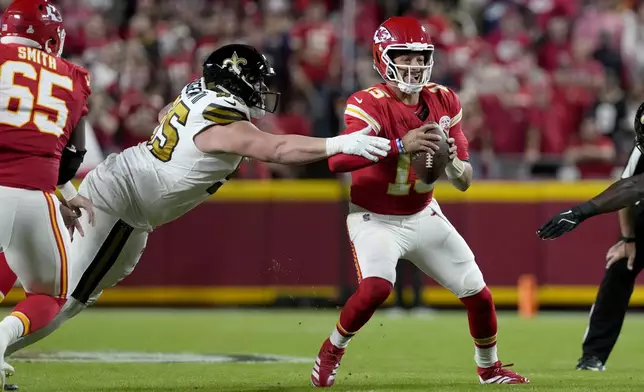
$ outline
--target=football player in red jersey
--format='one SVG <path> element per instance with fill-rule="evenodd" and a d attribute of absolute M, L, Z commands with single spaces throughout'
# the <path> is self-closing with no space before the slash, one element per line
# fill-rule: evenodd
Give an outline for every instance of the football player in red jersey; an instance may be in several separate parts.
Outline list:
<path fill-rule="evenodd" d="M 70 240 L 60 208 L 60 203 L 54 194 L 57 184 L 63 184 L 61 191 L 71 209 L 85 208 L 91 215 L 92 210 L 90 201 L 77 195 L 75 187 L 68 182 L 78 169 L 84 154 L 84 117 L 88 112 L 87 99 L 91 91 L 87 71 L 59 57 L 62 53 L 65 35 L 59 10 L 47 0 L 15 0 L 6 10 L 0 23 L 0 155 L 0 222 L 0 246 L 12 271 L 18 276 L 28 296 L 16 306 L 12 313 L 0 322 L 0 365 L 4 366 L 4 353 L 7 346 L 21 337 L 39 329 L 53 319 L 66 299 L 69 279 L 67 260 Z M 0 378 L 4 388 L 5 372 L 0 370 Z"/>
<path fill-rule="evenodd" d="M 447 135 L 450 148 L 450 162 L 446 169 L 447 178 L 461 191 L 467 190 L 472 180 L 472 169 L 468 161 L 468 145 L 461 129 L 462 109 L 457 95 L 451 89 L 430 82 L 434 49 L 428 33 L 414 18 L 394 17 L 385 21 L 376 31 L 373 38 L 373 54 L 374 66 L 385 82 L 354 94 L 349 98 L 345 114 L 346 134 L 369 127 L 379 136 L 396 140 L 400 151 L 397 157 L 388 157 L 375 164 L 361 159 L 340 154 L 328 160 L 333 172 L 352 172 L 351 203 L 347 224 L 359 280 L 358 290 L 347 301 L 331 334 L 321 347 L 312 372 L 311 380 L 314 386 L 325 387 L 333 385 L 341 359 L 350 340 L 389 296 L 396 278 L 395 271 L 398 259 L 404 258 L 413 262 L 424 272 L 457 296 L 467 309 L 470 330 L 475 346 L 475 358 L 480 384 L 526 384 L 528 379 L 510 370 L 498 360 L 496 343 L 497 321 L 494 302 L 469 246 L 443 214 L 433 195 L 433 185 L 421 182 L 410 169 L 410 150 L 406 138 L 408 130 L 427 124 L 440 127 Z"/>

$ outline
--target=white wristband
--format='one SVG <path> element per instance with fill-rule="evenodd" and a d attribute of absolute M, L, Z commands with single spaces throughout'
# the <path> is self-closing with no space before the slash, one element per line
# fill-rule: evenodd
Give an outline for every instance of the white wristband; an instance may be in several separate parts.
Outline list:
<path fill-rule="evenodd" d="M 465 165 L 462 161 L 457 158 L 455 158 L 446 166 L 445 171 L 447 175 L 448 179 L 456 179 L 462 176 L 465 170 Z"/>
<path fill-rule="evenodd" d="M 69 201 L 76 197 L 78 193 L 75 187 L 71 182 L 68 182 L 58 187 L 62 197 L 63 197 L 65 201 Z"/>

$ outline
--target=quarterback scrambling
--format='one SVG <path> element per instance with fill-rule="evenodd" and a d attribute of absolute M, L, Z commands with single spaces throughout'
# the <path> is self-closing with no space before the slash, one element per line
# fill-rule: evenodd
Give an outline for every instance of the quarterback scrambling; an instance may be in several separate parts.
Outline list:
<path fill-rule="evenodd" d="M 273 135 L 259 131 L 250 121 L 276 109 L 279 95 L 267 89 L 265 81 L 275 73 L 265 57 L 254 48 L 246 45 L 227 45 L 216 50 L 205 61 L 202 77 L 185 86 L 175 101 L 164 111 L 161 121 L 149 141 L 110 156 L 87 175 L 79 187 L 79 193 L 94 203 L 97 225 L 85 228 L 85 235 L 72 243 L 68 267 L 71 272 L 67 285 L 69 294 L 60 295 L 69 299 L 55 320 L 37 333 L 9 347 L 7 355 L 45 336 L 65 321 L 96 301 L 104 289 L 113 286 L 132 272 L 139 260 L 150 232 L 157 227 L 176 219 L 205 201 L 230 179 L 245 157 L 284 164 L 299 164 L 320 160 L 339 153 L 354 154 L 375 161 L 389 154 L 394 141 L 368 135 L 364 132 L 324 139 L 290 135 Z M 87 217 L 83 216 L 80 223 L 87 224 Z"/>
<path fill-rule="evenodd" d="M 429 276 L 456 295 L 467 309 L 470 330 L 475 346 L 475 359 L 479 381 L 485 384 L 526 384 L 528 379 L 508 369 L 497 357 L 497 321 L 493 299 L 469 246 L 443 214 L 433 195 L 434 184 L 421 182 L 412 170 L 412 155 L 428 147 L 428 154 L 436 154 L 436 141 L 444 135 L 449 146 L 449 162 L 445 170 L 447 177 L 455 187 L 462 191 L 467 190 L 472 180 L 472 169 L 468 161 L 468 144 L 461 129 L 462 109 L 457 95 L 450 89 L 430 82 L 434 49 L 428 33 L 415 19 L 407 17 L 393 17 L 384 22 L 375 33 L 373 39 L 373 56 L 374 66 L 385 82 L 354 94 L 349 98 L 345 114 L 346 129 L 344 133 L 348 135 L 366 128 L 383 137 L 396 140 L 396 153 L 377 163 L 363 159 L 340 154 L 329 159 L 329 167 L 336 172 L 352 172 L 351 203 L 347 223 L 359 281 L 358 289 L 347 301 L 330 336 L 322 345 L 312 370 L 311 381 L 317 387 L 333 386 L 340 362 L 351 339 L 389 296 L 396 278 L 396 264 L 401 257 L 410 260 Z M 427 130 L 439 131 L 427 136 Z"/>

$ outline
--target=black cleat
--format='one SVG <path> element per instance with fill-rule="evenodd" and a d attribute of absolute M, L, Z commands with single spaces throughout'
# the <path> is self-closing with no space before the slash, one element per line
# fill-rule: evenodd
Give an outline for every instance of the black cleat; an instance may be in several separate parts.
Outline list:
<path fill-rule="evenodd" d="M 4 389 L 4 391 L 15 391 L 19 390 L 19 388 L 17 384 L 5 384 Z"/>
<path fill-rule="evenodd" d="M 583 356 L 579 361 L 576 367 L 577 370 L 604 371 L 605 370 L 605 366 L 603 362 L 595 356 Z"/>

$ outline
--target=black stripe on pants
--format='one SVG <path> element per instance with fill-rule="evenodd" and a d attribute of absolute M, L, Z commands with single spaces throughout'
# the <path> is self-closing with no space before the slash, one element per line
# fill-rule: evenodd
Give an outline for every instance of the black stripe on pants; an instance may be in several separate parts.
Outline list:
<path fill-rule="evenodd" d="M 132 232 L 133 228 L 120 219 L 111 230 L 92 262 L 83 274 L 77 286 L 71 296 L 80 302 L 86 303 L 93 292 L 114 264 Z"/>

